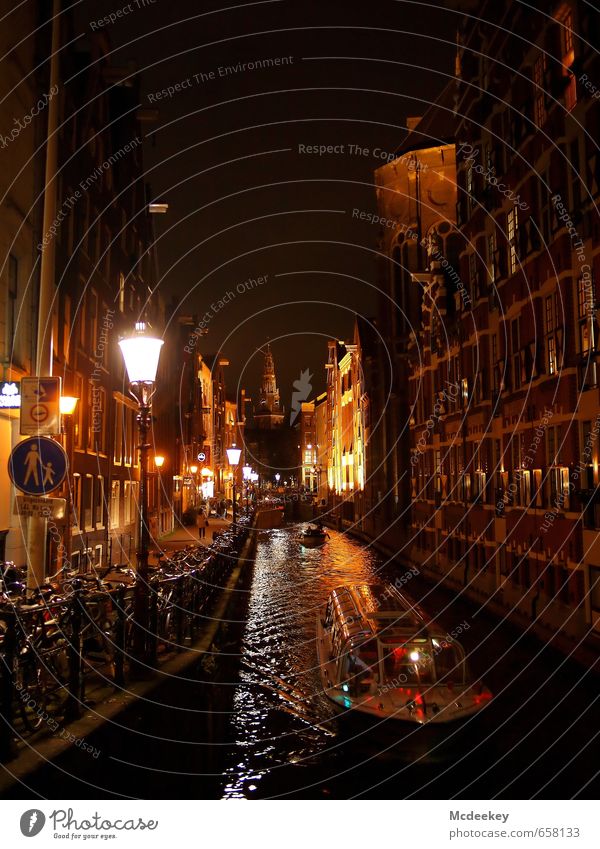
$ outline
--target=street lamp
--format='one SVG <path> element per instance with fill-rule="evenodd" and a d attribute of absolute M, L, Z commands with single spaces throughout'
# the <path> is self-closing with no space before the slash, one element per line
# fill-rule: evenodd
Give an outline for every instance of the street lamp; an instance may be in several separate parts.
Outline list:
<path fill-rule="evenodd" d="M 150 446 L 148 442 L 148 434 L 151 424 L 151 403 L 155 390 L 156 374 L 163 340 L 147 334 L 145 322 L 137 322 L 133 335 L 119 342 L 129 380 L 129 391 L 138 404 L 138 413 L 136 418 L 139 430 L 140 482 L 138 528 L 137 569 L 137 579 L 135 585 L 134 610 L 134 655 L 143 665 L 149 661 L 146 636 L 148 628 L 149 609 L 148 562 L 149 529 L 148 524 L 148 454 Z"/>
<path fill-rule="evenodd" d="M 232 524 L 235 531 L 236 524 L 236 474 L 241 454 L 241 449 L 236 447 L 234 442 L 232 446 L 226 449 L 227 456 L 229 465 L 233 467 L 233 497 L 232 520 Z"/>
<path fill-rule="evenodd" d="M 60 396 L 59 407 L 63 422 L 63 430 L 65 434 L 65 449 L 68 461 L 68 475 L 66 489 L 65 532 L 63 568 L 71 569 L 72 547 L 72 534 L 71 530 L 72 514 L 72 487 L 73 479 L 72 475 L 73 455 L 73 417 L 79 398 L 72 396 Z"/>

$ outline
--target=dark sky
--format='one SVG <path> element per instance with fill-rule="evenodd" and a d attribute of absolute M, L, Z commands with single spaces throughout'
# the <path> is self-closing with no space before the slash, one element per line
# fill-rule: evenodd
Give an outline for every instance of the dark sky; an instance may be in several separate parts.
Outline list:
<path fill-rule="evenodd" d="M 169 202 L 169 212 L 157 221 L 162 292 L 168 300 L 175 293 L 183 310 L 201 315 L 209 311 L 208 335 L 201 342 L 206 353 L 222 348 L 231 360 L 230 385 L 239 379 L 254 396 L 263 359 L 255 351 L 271 338 L 283 403 L 289 405 L 293 382 L 306 367 L 312 372 L 315 391 L 323 385 L 327 338 L 350 337 L 355 312 L 370 316 L 376 311 L 374 255 L 379 228 L 352 218 L 352 209 L 374 210 L 373 170 L 384 161 L 373 154 L 376 148 L 392 154 L 404 137 L 406 116 L 421 115 L 453 73 L 457 14 L 426 3 L 385 0 L 370 2 L 273 0 L 251 3 L 131 0 L 131 4 L 93 1 L 79 6 L 81 31 L 112 11 L 128 11 L 107 27 L 117 63 L 135 60 L 143 77 L 142 105 L 159 107 L 159 118 L 145 152 L 146 169 L 154 194 Z M 221 67 L 291 56 L 285 65 L 218 75 Z M 338 145 L 338 151 L 320 156 L 299 151 L 299 145 Z M 149 95 L 182 82 L 185 87 L 170 98 L 152 99 Z M 237 285 L 264 276 L 267 282 L 241 293 Z M 212 71 L 214 79 L 193 78 Z M 217 303 L 229 291 L 229 303 Z"/>

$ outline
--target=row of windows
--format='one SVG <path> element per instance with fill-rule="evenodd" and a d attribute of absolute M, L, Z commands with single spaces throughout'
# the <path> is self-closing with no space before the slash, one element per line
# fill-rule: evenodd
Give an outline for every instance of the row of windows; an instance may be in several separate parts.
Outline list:
<path fill-rule="evenodd" d="M 538 377 L 538 367 L 542 366 L 548 375 L 556 375 L 561 367 L 565 350 L 564 329 L 562 325 L 562 312 L 556 292 L 544 298 L 542 358 L 535 341 L 523 344 L 521 336 L 521 318 L 517 317 L 505 324 L 506 358 L 499 358 L 497 333 L 491 334 L 490 352 L 493 392 L 517 391 L 530 380 Z M 449 358 L 446 364 L 437 368 L 444 378 L 440 381 L 437 373 L 432 374 L 432 391 L 434 400 L 446 389 L 442 412 L 448 412 L 452 405 L 460 404 L 479 403 L 487 397 L 487 370 L 481 346 L 473 345 L 471 349 L 471 378 L 460 377 L 460 362 L 458 354 Z M 593 277 L 586 279 L 582 277 L 577 280 L 577 297 L 575 323 L 577 353 L 583 358 L 598 350 L 600 332 L 595 319 L 594 306 L 594 284 Z M 419 391 L 416 401 L 416 421 L 425 421 L 429 415 L 425 393 Z"/>
<path fill-rule="evenodd" d="M 83 475 L 76 473 L 73 476 L 72 504 L 73 510 L 72 523 L 73 529 L 82 532 L 102 529 L 106 527 L 105 518 L 108 513 L 108 525 L 112 529 L 128 525 L 134 522 L 137 516 L 139 495 L 139 482 L 128 480 L 123 481 L 113 480 L 111 485 L 110 500 L 107 504 L 105 498 L 105 480 L 103 476 Z"/>

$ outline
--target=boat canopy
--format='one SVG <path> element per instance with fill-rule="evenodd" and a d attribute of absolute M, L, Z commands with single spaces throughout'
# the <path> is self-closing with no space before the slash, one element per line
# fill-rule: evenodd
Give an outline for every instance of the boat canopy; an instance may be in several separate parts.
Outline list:
<path fill-rule="evenodd" d="M 338 588 L 332 592 L 327 606 L 324 625 L 332 629 L 332 647 L 338 658 L 338 675 L 340 680 L 348 679 L 365 684 L 367 680 L 394 687 L 406 685 L 463 684 L 467 676 L 464 652 L 460 644 L 448 637 L 430 620 L 426 620 L 424 612 L 409 599 L 388 585 L 360 585 Z"/>

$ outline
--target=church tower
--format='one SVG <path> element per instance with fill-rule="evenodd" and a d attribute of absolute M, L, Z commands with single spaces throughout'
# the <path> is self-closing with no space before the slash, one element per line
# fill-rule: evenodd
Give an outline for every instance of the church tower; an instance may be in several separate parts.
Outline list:
<path fill-rule="evenodd" d="M 274 429 L 282 426 L 284 418 L 284 411 L 281 406 L 279 392 L 276 381 L 274 360 L 268 343 L 264 356 L 263 374 L 259 398 L 259 403 L 254 412 L 255 425 L 261 429 Z"/>

